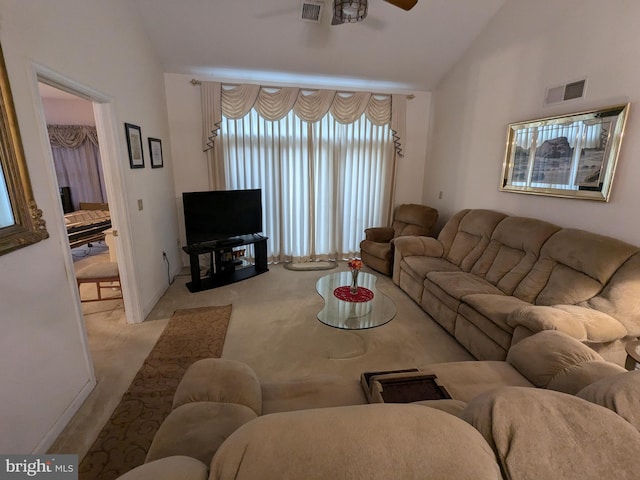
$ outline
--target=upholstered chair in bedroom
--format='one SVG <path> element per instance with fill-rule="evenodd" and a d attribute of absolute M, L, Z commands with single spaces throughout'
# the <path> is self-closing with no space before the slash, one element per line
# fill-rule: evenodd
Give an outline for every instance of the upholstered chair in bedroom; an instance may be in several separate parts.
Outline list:
<path fill-rule="evenodd" d="M 392 225 L 388 227 L 374 227 L 365 229 L 365 238 L 360 244 L 361 251 L 360 255 L 364 264 L 373 269 L 386 275 L 391 275 L 393 268 L 393 239 L 402 236 L 429 236 L 435 227 L 438 217 L 438 211 L 428 206 L 415 204 L 402 204 L 395 209 Z"/>

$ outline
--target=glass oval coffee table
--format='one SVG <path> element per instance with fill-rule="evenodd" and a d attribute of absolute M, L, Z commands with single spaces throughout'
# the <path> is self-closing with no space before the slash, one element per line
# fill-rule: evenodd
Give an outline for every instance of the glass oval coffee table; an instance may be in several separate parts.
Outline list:
<path fill-rule="evenodd" d="M 358 276 L 358 295 L 350 299 L 348 288 L 351 283 L 352 274 L 348 271 L 326 275 L 319 279 L 316 285 L 317 292 L 321 295 L 325 303 L 323 309 L 316 315 L 322 323 L 335 328 L 351 330 L 359 330 L 377 327 L 386 324 L 396 316 L 396 307 L 391 299 L 376 289 L 375 283 L 377 279 L 374 275 L 361 271 Z"/>

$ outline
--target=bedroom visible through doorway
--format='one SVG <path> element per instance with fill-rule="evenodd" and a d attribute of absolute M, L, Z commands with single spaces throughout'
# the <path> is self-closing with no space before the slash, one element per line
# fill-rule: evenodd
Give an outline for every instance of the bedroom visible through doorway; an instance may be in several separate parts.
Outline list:
<path fill-rule="evenodd" d="M 76 274 L 98 264 L 118 264 L 115 236 L 117 232 L 112 222 L 108 201 L 93 104 L 88 100 L 40 82 L 39 87 L 48 133 L 56 177 L 58 184 L 69 246 Z M 101 297 L 105 299 L 96 304 L 90 301 L 98 299 L 98 290 L 95 284 L 83 283 L 79 289 L 84 316 L 100 312 L 109 312 L 123 315 L 124 305 L 119 281 L 102 285 L 108 287 L 101 289 Z"/>

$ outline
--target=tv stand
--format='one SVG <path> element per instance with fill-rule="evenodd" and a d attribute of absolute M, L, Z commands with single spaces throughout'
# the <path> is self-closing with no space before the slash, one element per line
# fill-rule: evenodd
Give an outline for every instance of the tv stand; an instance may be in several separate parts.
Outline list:
<path fill-rule="evenodd" d="M 268 271 L 267 264 L 267 237 L 257 234 L 251 234 L 200 244 L 184 246 L 183 251 L 189 255 L 191 279 L 186 285 L 192 293 L 215 288 L 240 281 Z M 237 258 L 234 254 L 234 248 L 245 245 L 254 245 L 254 264 L 249 264 L 244 260 Z M 204 254 L 210 254 L 210 268 L 207 276 L 201 278 L 200 267 L 200 257 Z"/>

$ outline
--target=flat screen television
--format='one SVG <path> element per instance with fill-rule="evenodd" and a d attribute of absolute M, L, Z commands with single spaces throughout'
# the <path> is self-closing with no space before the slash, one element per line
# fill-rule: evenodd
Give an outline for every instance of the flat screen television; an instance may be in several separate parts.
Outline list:
<path fill-rule="evenodd" d="M 187 245 L 195 245 L 207 242 L 224 240 L 243 235 L 258 233 L 262 233 L 262 206 L 260 189 L 251 189 L 247 190 L 238 190 L 187 192 L 183 192 L 183 204 Z"/>

